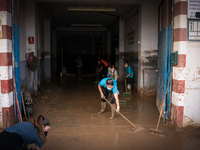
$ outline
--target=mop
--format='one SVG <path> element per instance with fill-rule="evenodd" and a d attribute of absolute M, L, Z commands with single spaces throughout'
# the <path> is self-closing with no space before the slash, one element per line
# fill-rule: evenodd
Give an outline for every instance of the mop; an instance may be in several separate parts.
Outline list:
<path fill-rule="evenodd" d="M 168 89 L 172 74 L 172 71 L 171 71 L 169 79 L 167 86 L 167 87 L 164 98 L 163 99 L 162 107 L 160 113 L 158 121 L 156 128 L 157 129 L 152 129 L 151 127 L 149 133 L 150 131 L 150 133 L 155 135 L 164 136 L 164 132 L 159 130 L 158 131 L 158 127 L 160 122 L 161 117 L 165 104 L 165 100 L 167 93 Z"/>
<path fill-rule="evenodd" d="M 133 127 L 132 129 L 134 133 L 135 133 L 139 131 L 144 130 L 144 128 L 140 126 L 136 127 L 136 125 L 135 125 L 123 115 L 119 112 L 118 112 L 124 119 L 130 123 Z M 105 98 L 106 102 L 116 111 L 116 108 L 111 105 L 109 101 Z"/>

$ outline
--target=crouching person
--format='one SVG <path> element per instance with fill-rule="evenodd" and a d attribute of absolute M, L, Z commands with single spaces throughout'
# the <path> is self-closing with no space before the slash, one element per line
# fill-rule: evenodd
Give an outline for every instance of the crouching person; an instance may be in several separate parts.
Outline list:
<path fill-rule="evenodd" d="M 42 146 L 46 141 L 46 138 L 48 129 L 50 129 L 50 124 L 49 120 L 45 118 L 41 115 L 38 116 L 38 117 L 34 119 L 34 123 L 33 124 L 29 122 L 24 122 L 18 123 L 12 126 L 7 128 L 2 132 L 0 134 L 0 149 L 3 150 L 26 150 L 29 148 L 27 147 L 30 143 L 31 144 L 35 143 L 36 147 L 35 146 L 36 150 L 40 150 Z"/>
<path fill-rule="evenodd" d="M 117 104 L 117 108 L 116 111 L 119 112 L 120 110 L 118 94 L 117 83 L 114 79 L 110 78 L 105 78 L 101 80 L 98 85 L 98 89 L 101 95 L 101 110 L 97 113 L 99 114 L 103 114 L 101 113 L 105 112 L 106 106 L 106 100 L 104 99 L 107 99 L 110 92 L 110 102 L 111 104 L 114 108 L 111 107 L 111 115 L 110 119 L 114 119 L 115 115 L 115 109 Z"/>

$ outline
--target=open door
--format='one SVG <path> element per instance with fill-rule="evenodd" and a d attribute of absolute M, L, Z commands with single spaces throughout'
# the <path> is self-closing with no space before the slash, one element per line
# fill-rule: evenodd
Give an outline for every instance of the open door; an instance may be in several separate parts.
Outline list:
<path fill-rule="evenodd" d="M 13 33 L 14 49 L 14 71 L 15 79 L 16 91 L 13 91 L 17 93 L 17 99 L 19 103 L 19 107 L 21 112 L 21 90 L 20 75 L 20 55 L 19 40 L 19 25 L 15 24 L 13 26 Z M 17 114 L 15 115 L 18 116 Z M 15 112 L 17 113 L 17 111 Z"/>
<path fill-rule="evenodd" d="M 171 71 L 171 61 L 172 41 L 172 25 L 169 24 L 170 21 L 171 23 L 171 19 L 172 17 L 168 15 L 173 13 L 169 13 L 169 11 L 172 12 L 172 1 L 170 0 L 164 0 L 159 7 L 159 31 L 158 50 L 158 71 L 157 90 L 156 103 L 159 110 L 160 112 L 163 107 L 163 114 L 164 121 L 168 121 L 170 117 L 170 107 L 171 87 L 171 82 L 169 85 L 166 97 L 164 98 L 167 88 L 167 86 L 169 79 Z M 164 102 L 164 107 L 163 104 L 163 100 Z"/>

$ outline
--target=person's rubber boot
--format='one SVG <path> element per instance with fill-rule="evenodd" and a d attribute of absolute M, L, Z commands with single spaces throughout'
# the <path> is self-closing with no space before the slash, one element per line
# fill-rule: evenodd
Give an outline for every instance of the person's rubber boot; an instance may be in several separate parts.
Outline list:
<path fill-rule="evenodd" d="M 130 93 L 131 91 L 131 84 L 128 84 L 127 88 Z"/>
<path fill-rule="evenodd" d="M 106 106 L 106 102 L 101 102 L 101 110 L 97 113 L 99 114 L 103 114 L 101 113 L 105 112 Z"/>
<path fill-rule="evenodd" d="M 116 105 L 115 104 L 111 104 L 113 107 L 111 107 L 111 116 L 110 119 L 112 120 L 113 119 L 115 118 L 115 112 L 116 110 L 114 108 L 116 108 Z M 115 107 L 113 108 L 113 107 Z"/>

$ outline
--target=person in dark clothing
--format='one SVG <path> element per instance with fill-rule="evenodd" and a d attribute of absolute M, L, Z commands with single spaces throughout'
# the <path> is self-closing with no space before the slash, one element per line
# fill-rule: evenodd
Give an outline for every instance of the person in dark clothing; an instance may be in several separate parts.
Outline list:
<path fill-rule="evenodd" d="M 82 80 L 82 77 L 81 79 L 83 65 L 82 60 L 80 55 L 78 58 L 78 59 L 75 60 L 75 61 L 77 65 L 77 69 L 79 80 Z"/>
<path fill-rule="evenodd" d="M 35 143 L 36 147 L 35 146 L 36 150 L 40 150 L 43 144 L 46 143 L 46 137 L 48 132 L 47 132 L 50 128 L 50 124 L 49 120 L 45 118 L 41 115 L 39 115 L 35 120 L 34 118 L 34 123 L 26 122 L 24 122 L 18 123 L 12 126 L 5 129 L 5 130 L 0 133 L 0 149 L 3 150 L 26 150 L 29 148 L 27 147 L 30 143 L 31 144 Z"/>
<path fill-rule="evenodd" d="M 98 64 L 100 64 L 99 75 L 99 81 L 106 77 L 107 77 L 108 65 L 108 64 L 105 60 L 101 59 L 102 60 L 98 60 Z"/>

